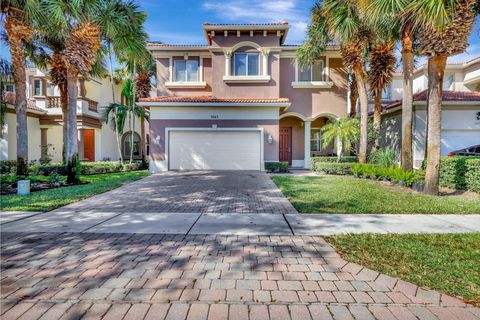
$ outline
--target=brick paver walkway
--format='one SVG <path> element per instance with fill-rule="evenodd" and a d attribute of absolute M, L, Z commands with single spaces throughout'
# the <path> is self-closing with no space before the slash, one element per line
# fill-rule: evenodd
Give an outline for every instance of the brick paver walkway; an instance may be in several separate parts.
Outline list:
<path fill-rule="evenodd" d="M 345 261 L 321 237 L 277 236 L 211 236 L 64 233 L 60 234 L 47 233 L 37 234 L 3 233 L 1 248 L 1 314 L 2 319 L 173 319 L 357 319 L 455 319 L 459 320 L 480 319 L 480 309 L 469 306 L 457 299 L 398 280 Z"/>
<path fill-rule="evenodd" d="M 178 172 L 169 171 L 164 173 L 153 175 L 103 194 L 97 195 L 61 208 L 60 210 L 73 210 L 81 212 L 92 210 L 123 212 L 171 212 L 180 213 L 184 212 L 191 213 L 298 213 L 265 172 L 255 171 L 200 171 Z"/>

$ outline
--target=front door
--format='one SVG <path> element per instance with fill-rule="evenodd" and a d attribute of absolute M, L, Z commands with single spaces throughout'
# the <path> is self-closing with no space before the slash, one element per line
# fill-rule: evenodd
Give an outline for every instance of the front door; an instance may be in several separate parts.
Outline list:
<path fill-rule="evenodd" d="M 279 160 L 282 161 L 288 161 L 289 165 L 291 165 L 292 161 L 292 128 L 290 127 L 280 127 L 279 138 Z"/>
<path fill-rule="evenodd" d="M 95 161 L 95 133 L 94 129 L 84 129 L 83 131 L 84 153 L 84 157 L 83 157 L 85 161 Z"/>

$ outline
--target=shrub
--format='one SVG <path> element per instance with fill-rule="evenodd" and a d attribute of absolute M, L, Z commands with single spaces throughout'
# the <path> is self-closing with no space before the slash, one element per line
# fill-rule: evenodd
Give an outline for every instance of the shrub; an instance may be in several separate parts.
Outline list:
<path fill-rule="evenodd" d="M 127 163 L 122 166 L 119 162 L 112 162 L 103 161 L 99 162 L 81 162 L 79 170 L 80 170 L 80 174 L 85 175 L 98 174 L 119 172 L 126 171 L 132 171 L 141 170 L 146 168 L 146 164 L 139 162 Z M 66 166 L 61 163 L 52 163 L 44 165 L 39 164 L 31 165 L 29 171 L 29 175 L 40 175 L 49 176 L 54 173 L 61 175 L 66 175 L 67 171 Z"/>
<path fill-rule="evenodd" d="M 396 164 L 395 153 L 393 148 L 391 147 L 386 147 L 388 148 L 378 150 L 372 155 L 370 161 L 382 167 L 388 167 L 392 166 Z"/>
<path fill-rule="evenodd" d="M 465 161 L 466 168 L 465 179 L 465 181 L 467 189 L 475 192 L 480 193 L 480 159 L 478 158 L 474 159 L 470 158 Z"/>
<path fill-rule="evenodd" d="M 265 162 L 265 169 L 267 172 L 274 173 L 288 173 L 289 171 L 288 166 L 289 166 L 288 162 Z"/>
<path fill-rule="evenodd" d="M 16 168 L 16 161 L 14 160 L 3 160 L 1 161 L 0 162 L 0 174 L 6 174 L 10 173 L 12 168 Z"/>
<path fill-rule="evenodd" d="M 394 166 L 382 167 L 375 164 L 364 164 L 354 163 L 352 167 L 351 171 L 355 176 L 360 177 L 376 179 L 380 180 L 387 179 L 393 182 L 402 182 L 405 186 L 410 187 L 416 182 L 420 181 L 422 177 L 421 173 L 410 171 L 404 171 L 400 166 Z"/>
<path fill-rule="evenodd" d="M 66 175 L 67 169 L 66 171 L 66 166 L 65 166 L 61 163 L 51 163 L 47 164 L 38 164 L 30 165 L 29 168 L 29 175 L 38 175 L 49 176 L 53 173 L 56 173 L 60 175 Z"/>
<path fill-rule="evenodd" d="M 326 174 L 337 175 L 351 175 L 352 173 L 352 166 L 356 164 L 357 163 L 335 163 L 323 162 L 319 162 L 315 164 L 315 168 L 314 171 Z"/>
<path fill-rule="evenodd" d="M 310 170 L 314 170 L 316 162 L 317 163 L 337 163 L 337 159 L 339 159 L 335 156 L 321 156 L 317 157 L 311 157 L 309 166 Z M 340 159 L 340 163 L 353 163 L 358 161 L 358 158 L 355 156 L 345 156 Z"/>

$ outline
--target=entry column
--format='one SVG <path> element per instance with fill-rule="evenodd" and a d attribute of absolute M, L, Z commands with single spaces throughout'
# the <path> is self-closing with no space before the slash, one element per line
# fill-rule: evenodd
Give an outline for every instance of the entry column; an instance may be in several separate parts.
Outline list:
<path fill-rule="evenodd" d="M 310 144 L 311 134 L 311 121 L 304 121 L 304 168 L 308 168 L 309 167 L 310 159 L 310 152 L 311 148 Z"/>

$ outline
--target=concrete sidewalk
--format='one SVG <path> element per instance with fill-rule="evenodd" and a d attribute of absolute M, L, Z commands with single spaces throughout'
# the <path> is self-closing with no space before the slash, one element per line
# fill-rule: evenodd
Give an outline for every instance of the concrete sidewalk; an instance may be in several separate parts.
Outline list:
<path fill-rule="evenodd" d="M 137 212 L 105 212 L 89 211 L 81 212 L 56 210 L 51 212 L 32 215 L 28 214 L 13 214 L 7 216 L 2 212 L 1 232 L 77 232 L 102 233 L 176 234 L 249 235 L 328 235 L 346 233 L 451 233 L 480 232 L 480 215 L 419 215 L 343 214 L 271 214 L 247 213 L 243 214 L 233 213 L 199 213 Z"/>

